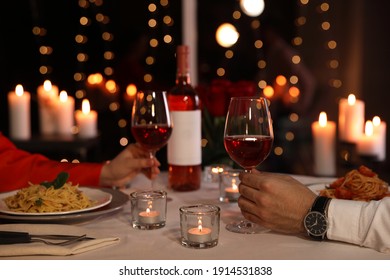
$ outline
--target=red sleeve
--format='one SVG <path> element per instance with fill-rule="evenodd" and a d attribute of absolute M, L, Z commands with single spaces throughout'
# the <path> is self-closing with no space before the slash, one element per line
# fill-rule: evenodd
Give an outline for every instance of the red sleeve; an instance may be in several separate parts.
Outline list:
<path fill-rule="evenodd" d="M 70 182 L 84 186 L 98 186 L 99 183 L 100 175 L 103 164 L 97 163 L 67 163 L 51 160 L 39 154 L 32 154 L 17 148 L 16 146 L 0 133 L 0 191 L 3 192 L 27 187 L 29 182 L 34 183 L 39 183 L 43 181 L 49 181 L 54 180 L 59 172 L 64 171 L 68 172 L 70 176 L 69 179 Z"/>

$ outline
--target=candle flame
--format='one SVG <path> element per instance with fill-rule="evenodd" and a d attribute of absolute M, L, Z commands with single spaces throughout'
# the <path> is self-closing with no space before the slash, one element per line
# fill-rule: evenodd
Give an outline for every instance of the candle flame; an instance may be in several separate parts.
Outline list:
<path fill-rule="evenodd" d="M 50 91 L 52 88 L 52 84 L 50 80 L 45 80 L 43 86 L 45 91 Z"/>
<path fill-rule="evenodd" d="M 60 102 L 61 102 L 65 103 L 67 101 L 68 97 L 67 92 L 63 90 L 63 91 L 60 92 L 60 97 L 59 95 Z"/>
<path fill-rule="evenodd" d="M 82 102 L 82 110 L 83 114 L 87 115 L 88 114 L 90 113 L 90 104 L 88 100 L 86 99 L 85 98 Z"/>
<path fill-rule="evenodd" d="M 320 127 L 326 127 L 327 123 L 327 114 L 325 112 L 321 112 L 319 116 L 319 123 Z"/>
<path fill-rule="evenodd" d="M 148 208 L 147 207 L 146 212 L 149 216 L 151 210 L 149 209 L 151 208 Z"/>
<path fill-rule="evenodd" d="M 348 105 L 353 106 L 356 102 L 356 98 L 354 94 L 349 94 L 348 99 Z"/>
<path fill-rule="evenodd" d="M 365 128 L 365 135 L 368 136 L 372 136 L 373 134 L 373 122 L 371 121 L 366 121 Z"/>
<path fill-rule="evenodd" d="M 375 116 L 372 121 L 373 125 L 377 127 L 380 126 L 381 122 L 381 120 L 379 116 Z"/>
<path fill-rule="evenodd" d="M 223 167 L 213 167 L 211 170 L 211 172 L 216 174 L 221 173 L 224 171 Z"/>
<path fill-rule="evenodd" d="M 203 228 L 202 225 L 202 217 L 200 216 L 198 216 L 198 228 L 199 232 L 201 232 Z"/>
<path fill-rule="evenodd" d="M 18 96 L 22 96 L 24 92 L 23 86 L 19 84 L 15 87 L 15 94 Z"/>
<path fill-rule="evenodd" d="M 238 190 L 238 187 L 236 183 L 236 179 L 232 179 L 232 189 L 234 190 Z"/>

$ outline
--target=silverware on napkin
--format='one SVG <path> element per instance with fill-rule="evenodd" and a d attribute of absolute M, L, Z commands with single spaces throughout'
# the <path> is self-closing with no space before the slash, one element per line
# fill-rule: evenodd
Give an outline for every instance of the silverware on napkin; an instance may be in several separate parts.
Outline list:
<path fill-rule="evenodd" d="M 0 231 L 0 244 L 16 244 L 21 243 L 42 242 L 51 245 L 68 245 L 78 241 L 85 240 L 91 240 L 96 239 L 85 235 L 63 235 L 59 234 L 51 235 L 43 235 L 29 234 L 28 232 L 6 231 Z M 50 241 L 52 240 L 59 240 L 57 241 Z"/>

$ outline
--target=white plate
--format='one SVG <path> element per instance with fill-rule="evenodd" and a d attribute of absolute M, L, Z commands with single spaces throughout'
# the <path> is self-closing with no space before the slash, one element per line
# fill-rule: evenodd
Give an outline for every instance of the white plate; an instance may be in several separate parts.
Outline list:
<path fill-rule="evenodd" d="M 6 214 L 26 216 L 39 216 L 56 215 L 60 215 L 71 214 L 89 211 L 100 208 L 110 203 L 112 199 L 112 195 L 111 194 L 98 189 L 89 188 L 85 187 L 79 187 L 78 189 L 83 192 L 87 195 L 89 199 L 95 202 L 92 206 L 83 209 L 67 211 L 59 212 L 32 213 L 16 212 L 9 209 L 5 203 L 3 199 L 9 196 L 16 194 L 19 191 L 17 190 L 10 192 L 4 193 L 0 193 L 0 212 Z"/>
<path fill-rule="evenodd" d="M 324 189 L 332 183 L 330 182 L 328 183 L 319 183 L 307 184 L 306 186 L 316 194 L 319 195 L 320 191 Z"/>

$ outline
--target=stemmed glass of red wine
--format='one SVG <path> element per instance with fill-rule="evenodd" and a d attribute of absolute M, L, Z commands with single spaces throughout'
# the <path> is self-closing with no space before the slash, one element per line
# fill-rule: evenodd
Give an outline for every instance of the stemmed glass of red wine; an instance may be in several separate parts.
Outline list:
<path fill-rule="evenodd" d="M 273 131 L 272 122 L 267 99 L 260 97 L 232 97 L 230 101 L 225 124 L 224 137 L 224 146 L 231 159 L 243 168 L 245 172 L 249 172 L 263 162 L 269 155 L 272 147 L 274 138 Z M 244 219 L 239 221 L 230 223 L 225 227 L 230 231 L 240 233 L 261 233 L 269 230 Z"/>
<path fill-rule="evenodd" d="M 131 128 L 132 133 L 136 141 L 149 152 L 151 158 L 155 157 L 156 151 L 166 145 L 172 132 L 172 124 L 165 91 L 157 90 L 146 90 L 137 92 L 133 105 L 132 111 Z M 154 180 L 152 180 L 152 190 L 153 188 Z"/>

